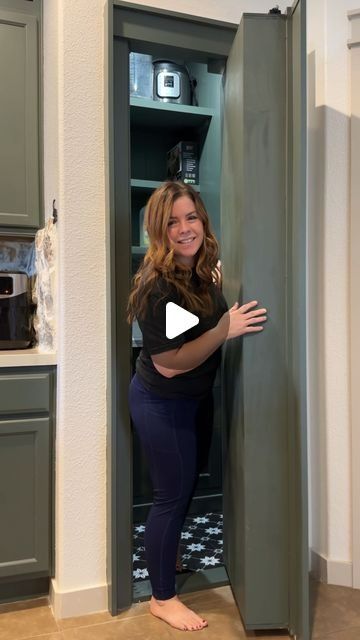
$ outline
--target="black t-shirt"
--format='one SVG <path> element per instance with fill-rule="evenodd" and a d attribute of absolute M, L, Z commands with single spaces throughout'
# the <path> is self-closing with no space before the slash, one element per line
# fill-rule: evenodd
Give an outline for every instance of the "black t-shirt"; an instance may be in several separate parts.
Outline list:
<path fill-rule="evenodd" d="M 221 360 L 221 347 L 205 360 L 202 364 L 188 372 L 180 373 L 170 379 L 161 375 L 154 366 L 150 356 L 180 347 L 186 342 L 192 341 L 210 329 L 216 326 L 221 317 L 228 309 L 227 303 L 219 288 L 214 283 L 210 287 L 210 292 L 215 303 L 213 314 L 205 317 L 198 313 L 199 323 L 187 331 L 172 339 L 166 338 L 166 303 L 172 302 L 180 306 L 184 306 L 174 287 L 169 285 L 160 277 L 147 302 L 147 308 L 144 319 L 137 319 L 143 336 L 143 347 L 136 363 L 136 370 L 142 382 L 147 389 L 164 397 L 172 398 L 191 397 L 203 397 L 211 390 L 218 366 Z M 193 287 L 197 287 L 198 277 L 194 269 L 191 281 Z"/>

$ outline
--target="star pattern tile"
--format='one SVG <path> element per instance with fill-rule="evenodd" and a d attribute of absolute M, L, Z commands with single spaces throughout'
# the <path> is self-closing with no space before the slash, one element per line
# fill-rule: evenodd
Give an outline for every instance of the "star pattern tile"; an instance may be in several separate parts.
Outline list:
<path fill-rule="evenodd" d="M 223 562 L 223 518 L 222 514 L 216 513 L 207 513 L 202 516 L 189 516 L 186 518 L 181 536 L 180 548 L 181 552 L 182 563 L 185 570 L 196 572 L 208 567 L 221 566 Z M 136 524 L 134 527 L 134 536 L 133 577 L 134 581 L 140 581 L 148 578 L 148 572 L 146 567 L 144 543 L 145 524 Z"/>

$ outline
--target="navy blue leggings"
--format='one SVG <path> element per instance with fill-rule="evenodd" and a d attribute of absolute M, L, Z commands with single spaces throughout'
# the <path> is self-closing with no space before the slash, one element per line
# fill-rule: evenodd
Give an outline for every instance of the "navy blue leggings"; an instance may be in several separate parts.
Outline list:
<path fill-rule="evenodd" d="M 206 406 L 208 412 L 210 396 L 205 403 L 193 398 L 170 399 L 162 397 L 147 390 L 135 373 L 130 385 L 129 393 L 130 415 L 146 456 L 154 492 L 153 503 L 146 522 L 144 543 L 146 561 L 153 594 L 156 599 L 163 600 L 173 597 L 176 593 L 175 584 L 177 550 L 185 518 L 196 484 L 199 471 L 203 463 L 204 452 L 208 447 L 206 441 L 200 456 L 198 452 L 199 428 L 199 406 Z M 208 415 L 206 419 L 201 421 L 209 435 L 211 428 Z"/>

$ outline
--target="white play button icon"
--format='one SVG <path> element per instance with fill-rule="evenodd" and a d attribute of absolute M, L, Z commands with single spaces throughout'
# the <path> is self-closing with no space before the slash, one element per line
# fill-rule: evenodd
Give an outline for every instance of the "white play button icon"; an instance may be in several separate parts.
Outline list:
<path fill-rule="evenodd" d="M 176 337 L 199 323 L 199 318 L 195 315 L 191 313 L 174 303 L 170 302 L 166 304 L 166 338 L 171 339 Z"/>

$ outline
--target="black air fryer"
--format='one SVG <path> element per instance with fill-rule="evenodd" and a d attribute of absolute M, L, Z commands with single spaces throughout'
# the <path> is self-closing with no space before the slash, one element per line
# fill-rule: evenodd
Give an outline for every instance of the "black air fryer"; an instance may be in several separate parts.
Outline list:
<path fill-rule="evenodd" d="M 24 349 L 30 346 L 32 339 L 32 310 L 29 281 L 28 276 L 24 273 L 18 273 L 0 272 L 0 350 L 9 349 Z"/>

